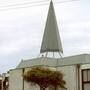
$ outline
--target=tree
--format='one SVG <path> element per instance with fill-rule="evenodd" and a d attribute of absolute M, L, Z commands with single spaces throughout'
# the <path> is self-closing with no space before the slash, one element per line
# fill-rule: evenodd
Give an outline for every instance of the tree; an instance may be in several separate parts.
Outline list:
<path fill-rule="evenodd" d="M 48 68 L 43 67 L 39 66 L 35 66 L 37 67 L 30 68 L 32 69 L 24 73 L 23 78 L 28 82 L 30 82 L 36 84 L 40 86 L 40 90 L 46 90 L 44 89 L 51 85 L 55 87 L 55 90 L 57 90 L 57 87 L 60 86 L 61 88 L 65 88 L 65 81 L 63 79 L 63 74 L 62 73 L 58 71 L 54 71 Z"/>

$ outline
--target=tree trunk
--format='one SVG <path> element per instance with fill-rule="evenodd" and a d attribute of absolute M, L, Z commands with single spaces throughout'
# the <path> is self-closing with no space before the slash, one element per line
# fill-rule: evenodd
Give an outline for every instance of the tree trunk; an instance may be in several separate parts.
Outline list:
<path fill-rule="evenodd" d="M 40 90 L 45 90 L 45 88 L 44 87 L 40 87 Z"/>
<path fill-rule="evenodd" d="M 55 90 L 58 90 L 57 87 L 58 86 L 55 86 Z"/>

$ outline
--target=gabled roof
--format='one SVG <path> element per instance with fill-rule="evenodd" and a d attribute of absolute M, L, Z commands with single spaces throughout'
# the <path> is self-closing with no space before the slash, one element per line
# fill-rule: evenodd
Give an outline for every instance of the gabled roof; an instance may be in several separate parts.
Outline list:
<path fill-rule="evenodd" d="M 90 64 L 90 54 L 80 54 L 82 55 L 78 55 L 66 57 L 55 59 L 57 58 L 50 58 L 44 57 L 31 59 L 22 61 L 20 63 L 17 67 L 16 69 L 25 68 L 39 65 L 43 65 L 53 67 L 57 67 L 64 66 L 73 65 L 82 64 L 80 65 L 85 64 Z M 58 62 L 58 63 L 57 64 L 57 62 Z"/>
<path fill-rule="evenodd" d="M 50 4 L 47 18 L 45 29 L 42 43 L 40 53 L 47 52 L 59 52 L 63 53 L 62 45 L 61 42 L 59 34 L 58 25 L 57 27 L 57 22 L 54 10 L 53 3 L 51 0 Z"/>

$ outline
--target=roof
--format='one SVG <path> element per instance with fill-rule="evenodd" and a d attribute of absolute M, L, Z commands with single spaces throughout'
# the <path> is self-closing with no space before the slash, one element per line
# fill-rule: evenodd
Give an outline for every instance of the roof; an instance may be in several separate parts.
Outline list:
<path fill-rule="evenodd" d="M 82 55 L 68 56 L 70 57 L 57 58 L 58 59 L 54 58 L 49 58 L 43 57 L 31 59 L 22 61 L 20 63 L 17 67 L 17 69 L 20 68 L 31 67 L 37 65 L 44 65 L 54 67 L 58 66 L 56 67 L 63 66 L 71 65 L 82 64 L 86 64 L 90 63 L 90 54 L 80 54 Z"/>
<path fill-rule="evenodd" d="M 56 18 L 53 5 L 52 1 L 51 0 L 50 5 L 47 18 L 46 24 L 44 32 L 44 34 L 41 47 L 40 53 L 47 52 L 59 52 L 63 53 L 62 45 L 61 42 L 59 32 Z"/>

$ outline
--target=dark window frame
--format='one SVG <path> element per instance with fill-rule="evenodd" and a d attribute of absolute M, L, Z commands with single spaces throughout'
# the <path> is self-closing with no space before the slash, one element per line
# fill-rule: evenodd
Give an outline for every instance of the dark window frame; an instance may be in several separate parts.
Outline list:
<path fill-rule="evenodd" d="M 85 69 L 81 70 L 82 78 L 82 90 L 84 90 L 84 85 L 90 83 L 90 79 L 89 81 L 88 79 L 89 75 L 88 77 L 88 72 L 90 72 L 90 67 L 89 69 Z M 87 75 L 87 80 L 85 82 L 84 79 L 84 71 L 86 71 Z"/>

